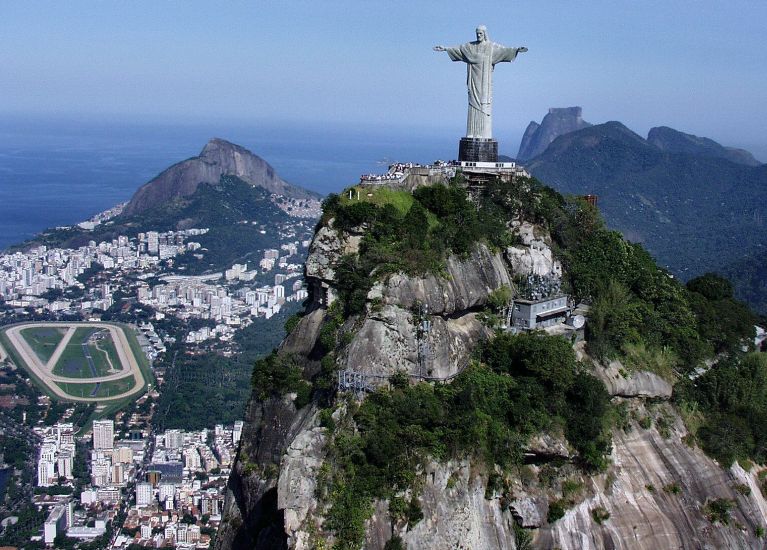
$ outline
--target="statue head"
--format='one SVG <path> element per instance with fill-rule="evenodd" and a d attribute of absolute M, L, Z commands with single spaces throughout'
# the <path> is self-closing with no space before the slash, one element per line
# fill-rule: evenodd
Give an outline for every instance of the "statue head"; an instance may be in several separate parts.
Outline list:
<path fill-rule="evenodd" d="M 479 42 L 483 42 L 487 40 L 488 39 L 486 26 L 485 25 L 481 25 L 476 28 L 476 33 L 477 41 Z"/>

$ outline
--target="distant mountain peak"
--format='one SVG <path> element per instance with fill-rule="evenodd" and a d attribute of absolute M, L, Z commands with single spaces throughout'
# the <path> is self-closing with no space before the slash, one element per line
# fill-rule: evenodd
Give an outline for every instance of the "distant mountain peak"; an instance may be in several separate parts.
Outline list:
<path fill-rule="evenodd" d="M 209 140 L 203 148 L 199 156 L 205 158 L 211 158 L 223 154 L 227 154 L 231 152 L 237 152 L 241 154 L 256 155 L 247 149 L 239 145 L 233 143 L 221 138 L 214 137 Z"/>
<path fill-rule="evenodd" d="M 318 195 L 282 180 L 265 160 L 243 147 L 221 138 L 212 138 L 206 144 L 198 156 L 175 164 L 138 189 L 125 208 L 124 213 L 130 215 L 194 194 L 198 187 L 203 184 L 217 185 L 221 177 L 226 175 L 235 176 L 253 186 L 260 187 L 271 193 L 297 199 L 317 199 Z"/>
<path fill-rule="evenodd" d="M 637 151 L 654 152 L 659 154 L 655 148 L 646 142 L 646 140 L 618 121 L 609 121 L 598 125 L 590 125 L 580 130 L 563 134 L 554 139 L 541 156 L 552 155 L 568 151 L 575 147 L 585 150 L 598 148 L 617 143 L 622 147 L 630 147 Z M 535 166 L 538 162 L 533 158 L 528 166 Z"/>
<path fill-rule="evenodd" d="M 720 158 L 748 166 L 757 166 L 761 164 L 746 150 L 723 146 L 712 139 L 689 134 L 664 126 L 651 128 L 648 134 L 647 141 L 664 151 L 672 153 L 683 153 L 701 156 Z"/>
<path fill-rule="evenodd" d="M 544 152 L 549 145 L 559 136 L 591 126 L 592 125 L 582 119 L 582 108 L 578 106 L 559 108 L 554 107 L 550 108 L 540 124 L 534 121 L 530 122 L 523 136 L 517 156 L 518 161 L 525 161 L 533 158 Z"/>
<path fill-rule="evenodd" d="M 666 128 L 654 128 L 646 140 L 619 122 L 611 121 L 560 136 L 549 145 L 545 152 L 525 163 L 525 168 L 536 177 L 553 185 L 559 192 L 577 195 L 594 194 L 599 196 L 599 207 L 609 226 L 621 231 L 633 241 L 642 242 L 656 258 L 678 276 L 685 278 L 697 273 L 716 270 L 767 243 L 763 203 L 767 203 L 767 164 L 754 167 L 724 160 L 721 146 L 712 141 Z M 757 304 L 765 304 L 751 293 L 748 299 Z"/>

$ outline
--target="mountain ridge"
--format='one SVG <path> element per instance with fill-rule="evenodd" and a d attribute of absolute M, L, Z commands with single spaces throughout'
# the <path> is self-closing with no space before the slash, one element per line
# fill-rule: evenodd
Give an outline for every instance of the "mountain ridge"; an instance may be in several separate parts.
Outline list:
<path fill-rule="evenodd" d="M 743 165 L 754 167 L 761 164 L 750 152 L 743 149 L 723 146 L 712 139 L 685 133 L 665 126 L 651 128 L 648 133 L 647 141 L 662 150 L 668 152 L 687 153 L 696 155 L 720 158 Z"/>
<path fill-rule="evenodd" d="M 750 166 L 719 157 L 664 150 L 646 140 L 619 122 L 612 121 L 558 136 L 544 152 L 524 165 L 531 173 L 563 193 L 598 195 L 600 209 L 609 225 L 632 240 L 642 242 L 655 257 L 677 275 L 686 278 L 709 271 L 714 271 L 748 253 L 756 244 L 766 242 L 765 231 L 767 225 L 760 207 L 767 201 L 767 170 L 764 165 Z"/>
<path fill-rule="evenodd" d="M 174 164 L 140 187 L 134 194 L 122 212 L 126 215 L 133 215 L 169 202 L 175 199 L 190 196 L 195 192 L 200 184 L 217 184 L 222 176 L 234 176 L 253 186 L 260 187 L 271 193 L 295 199 L 318 199 L 320 195 L 289 183 L 279 177 L 273 167 L 260 157 L 243 147 L 220 138 L 212 138 L 205 145 L 199 155 Z"/>

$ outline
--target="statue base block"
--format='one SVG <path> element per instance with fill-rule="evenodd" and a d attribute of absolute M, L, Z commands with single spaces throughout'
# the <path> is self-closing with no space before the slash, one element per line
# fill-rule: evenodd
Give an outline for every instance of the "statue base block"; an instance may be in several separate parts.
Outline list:
<path fill-rule="evenodd" d="M 464 137 L 460 139 L 459 148 L 459 153 L 458 160 L 469 162 L 497 162 L 498 156 L 498 144 L 496 140 L 484 138 L 472 138 Z"/>

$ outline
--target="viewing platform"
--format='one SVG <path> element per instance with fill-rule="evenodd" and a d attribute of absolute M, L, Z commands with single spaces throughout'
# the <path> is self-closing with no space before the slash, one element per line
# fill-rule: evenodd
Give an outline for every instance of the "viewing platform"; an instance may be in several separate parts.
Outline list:
<path fill-rule="evenodd" d="M 459 173 L 463 174 L 470 183 L 480 183 L 494 177 L 498 177 L 508 182 L 516 176 L 529 177 L 529 173 L 521 166 L 514 162 L 502 162 L 446 161 L 438 160 L 431 164 L 407 163 L 393 163 L 385 174 L 364 174 L 360 176 L 359 185 L 386 185 L 394 187 L 407 187 L 409 179 L 429 180 L 430 184 L 440 180 L 448 181 Z"/>

